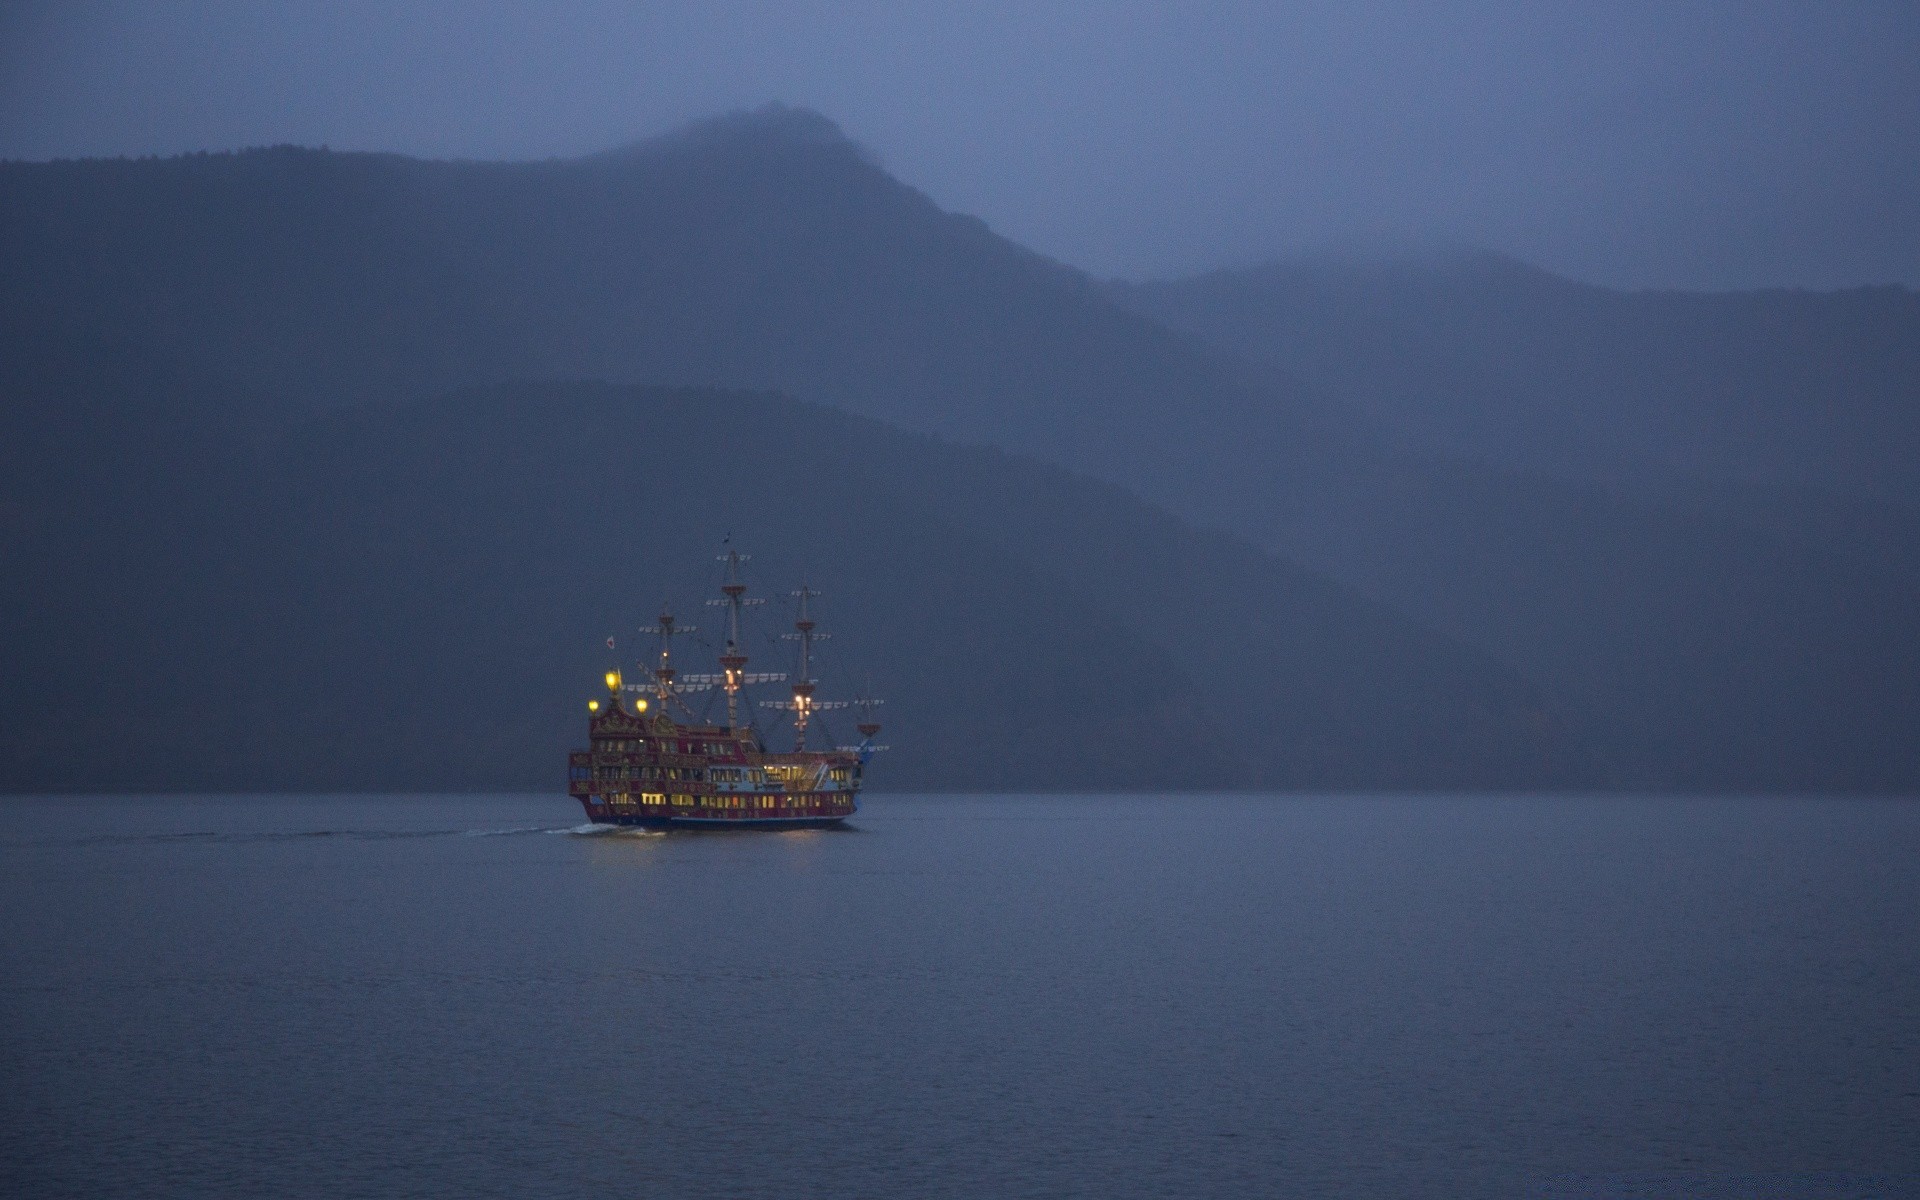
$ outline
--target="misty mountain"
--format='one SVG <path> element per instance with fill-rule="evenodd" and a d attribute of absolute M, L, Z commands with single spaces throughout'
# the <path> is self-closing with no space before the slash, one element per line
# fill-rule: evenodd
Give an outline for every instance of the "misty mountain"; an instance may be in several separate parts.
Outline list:
<path fill-rule="evenodd" d="M 557 377 L 777 390 L 948 436 L 991 441 L 1177 494 L 1200 472 L 1217 480 L 1218 508 L 1238 504 L 1235 482 L 1258 475 L 1264 450 L 1291 437 L 1298 412 L 1233 385 L 1235 369 L 1188 339 L 1109 303 L 1084 276 L 1018 247 L 891 178 L 818 113 L 776 108 L 703 122 L 682 133 L 584 159 L 528 163 L 449 163 L 288 148 L 154 160 L 0 165 L 0 305 L 197 359 L 210 371 L 262 389 L 291 415 L 407 398 L 503 379 Z M 1181 431 L 1225 405 L 1238 428 L 1234 437 L 1203 447 Z"/>
<path fill-rule="evenodd" d="M 958 448 L 773 395 L 546 384 L 468 392 L 428 403 L 359 408 L 305 421 L 263 446 L 43 439 L 33 452 L 68 476 L 13 503 L 6 533 L 8 655 L 0 788 L 447 789 L 551 786 L 617 639 L 629 674 L 653 646 L 635 632 L 667 599 L 696 634 L 680 650 L 694 664 L 717 653 L 700 601 L 718 592 L 714 555 L 725 535 L 751 550 L 755 590 L 778 597 L 805 578 L 824 592 L 824 678 L 833 691 L 882 690 L 894 753 L 873 768 L 877 785 L 892 788 L 1544 787 L 1592 784 L 1596 761 L 1531 688 L 1494 662 L 1229 537 L 1196 531 L 1115 488 L 992 450 Z M 747 645 L 763 670 L 785 666 L 779 603 Z M 160 383 L 144 398 L 190 413 L 195 402 Z"/>
<path fill-rule="evenodd" d="M 1109 294 L 1129 306 L 1249 359 L 1278 367 L 1420 447 L 1557 476 L 1641 484 L 1669 477 L 1823 490 L 1912 506 L 1920 495 L 1920 294 L 1894 285 L 1827 293 L 1781 290 L 1728 293 L 1628 292 L 1577 283 L 1496 254 L 1461 254 L 1379 260 L 1309 259 L 1163 282 L 1109 285 Z"/>
<path fill-rule="evenodd" d="M 1551 436 L 1472 438 L 1422 434 L 1342 373 L 1279 360 L 1202 328 L 1173 329 L 1128 297 L 1012 244 L 896 181 L 817 114 L 776 109 L 703 123 L 681 134 L 586 159 L 535 163 L 442 163 L 288 148 L 162 160 L 0 165 L 0 319 L 17 343 L 95 346 L 205 384 L 251 444 L 277 445 L 290 479 L 326 413 L 364 421 L 452 390 L 544 377 L 776 390 L 918 431 L 992 444 L 1117 484 L 1189 523 L 1276 551 L 1443 635 L 1504 663 L 1605 756 L 1612 783 L 1751 788 L 1914 787 L 1920 775 L 1908 730 L 1920 722 L 1912 582 L 1879 560 L 1875 547 L 1902 544 L 1898 499 L 1828 492 L 1821 453 L 1758 498 L 1711 472 L 1662 472 L 1659 487 L 1621 487 L 1606 442 L 1550 456 Z M 1280 693 L 1258 692 L 1235 713 L 1273 715 L 1274 757 L 1305 752 L 1281 735 L 1309 717 Z M 74 382 L 70 409 L 110 423 L 118 383 Z M 1189 612 L 1211 584 L 1183 570 L 1184 585 L 1132 589 Z M 1222 661 L 1147 632 L 1197 682 Z M 949 489 L 954 507 L 987 502 L 999 485 L 983 480 Z M 1383 636 L 1328 652 L 1383 657 L 1406 644 Z M 1351 369 L 1393 376 L 1391 338 Z M 1044 529 L 1052 500 L 1039 490 L 1017 523 Z M 1805 478 L 1824 504 L 1812 510 L 1778 487 Z M 1113 491 L 1114 511 L 1145 521 L 1150 510 Z M 1268 593 L 1255 588 L 1243 602 L 1258 621 Z M 1862 533 L 1861 512 L 1892 514 Z M 44 498 L 15 489 L 23 512 Z M 1114 612 L 1118 588 L 1090 611 Z M 1101 547 L 1129 544 L 1109 526 Z"/>
<path fill-rule="evenodd" d="M 1619 785 L 1666 789 L 1901 791 L 1920 779 L 1920 751 L 1909 733 L 1920 716 L 1920 590 L 1906 567 L 1864 554 L 1856 538 L 1833 544 L 1791 536 L 1749 520 L 1652 500 L 1627 500 L 1605 489 L 1441 458 L 1409 456 L 1313 463 L 1285 475 L 1285 499 L 1260 540 L 1506 662 L 1539 685 L 1600 745 Z"/>
<path fill-rule="evenodd" d="M 1784 780 L 1837 788 L 1910 786 L 1918 760 L 1900 730 L 1915 719 L 1914 680 L 1920 656 L 1920 297 L 1898 287 L 1833 293 L 1625 293 L 1573 283 L 1496 255 L 1363 262 L 1320 259 L 1162 283 L 1109 285 L 1116 299 L 1270 368 L 1286 371 L 1402 445 L 1390 454 L 1301 464 L 1267 530 L 1246 532 L 1511 662 L 1575 711 L 1627 776 L 1661 786 L 1776 788 Z"/>

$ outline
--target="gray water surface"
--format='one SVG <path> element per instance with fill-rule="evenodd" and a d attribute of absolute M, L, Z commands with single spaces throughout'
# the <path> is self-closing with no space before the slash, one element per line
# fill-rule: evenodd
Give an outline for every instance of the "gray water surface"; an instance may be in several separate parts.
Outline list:
<path fill-rule="evenodd" d="M 534 797 L 0 799 L 0 1193 L 23 1196 L 1699 1196 L 1836 1197 L 1920 1195 L 1920 805 L 1912 801 L 1477 797 L 871 797 L 849 832 L 583 835 L 571 801 Z"/>

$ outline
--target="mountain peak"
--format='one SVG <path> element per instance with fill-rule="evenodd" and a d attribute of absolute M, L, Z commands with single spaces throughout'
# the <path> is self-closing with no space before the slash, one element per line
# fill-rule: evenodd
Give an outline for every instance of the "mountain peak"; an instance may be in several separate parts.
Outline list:
<path fill-rule="evenodd" d="M 779 141 L 806 144 L 852 144 L 837 123 L 817 110 L 772 102 L 753 109 L 740 109 L 695 121 L 685 128 L 685 135 L 716 139 L 742 139 Z"/>
<path fill-rule="evenodd" d="M 674 131 L 618 148 L 593 157 L 614 158 L 644 155 L 670 150 L 705 149 L 760 151 L 787 148 L 841 148 L 864 154 L 835 121 L 816 110 L 772 102 L 753 109 L 741 109 L 696 120 Z"/>

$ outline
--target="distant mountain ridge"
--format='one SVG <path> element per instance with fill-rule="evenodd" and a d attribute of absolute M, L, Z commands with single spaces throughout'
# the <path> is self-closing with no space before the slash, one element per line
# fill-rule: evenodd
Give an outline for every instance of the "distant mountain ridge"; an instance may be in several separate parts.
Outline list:
<path fill-rule="evenodd" d="M 1407 426 L 1369 381 L 1400 378 L 1399 338 L 1361 311 L 1344 361 L 1332 341 L 1297 363 L 1193 325 L 1176 330 L 1140 300 L 1011 243 L 893 179 L 819 115 L 779 109 L 721 119 L 602 156 L 540 163 L 445 163 L 286 148 L 165 160 L 0 165 L 0 332 L 67 357 L 69 368 L 19 365 L 43 401 L 3 415 L 26 481 L 0 500 L 29 525 L 71 460 L 133 399 L 156 430 L 174 393 L 141 383 L 144 362 L 223 403 L 193 428 L 247 427 L 248 445 L 278 446 L 328 413 L 374 414 L 535 378 L 779 391 L 937 436 L 995 445 L 1117 484 L 1203 529 L 1221 529 L 1343 583 L 1368 598 L 1506 665 L 1606 763 L 1601 783 L 1709 788 L 1898 790 L 1920 786 L 1920 756 L 1905 731 L 1920 723 L 1920 674 L 1909 582 L 1873 548 L 1901 544 L 1897 501 L 1841 499 L 1813 510 L 1779 489 L 1760 502 L 1713 480 L 1664 473 L 1658 493 L 1589 467 L 1604 443 L 1543 455 L 1539 436 L 1436 441 Z M 1582 392 L 1553 437 L 1589 438 Z M 1430 763 L 1395 778 L 1458 779 L 1436 743 Z M 1330 661 L 1362 661 L 1393 639 L 1336 647 Z M 1312 717 L 1270 693 L 1259 703 L 1302 723 Z M 1019 522 L 1046 528 L 1044 488 Z M 1333 296 L 1308 315 L 1337 325 L 1343 311 Z M 983 489 L 950 488 L 953 505 Z"/>
<path fill-rule="evenodd" d="M 1292 507 L 1262 539 L 1514 664 L 1582 713 L 1624 770 L 1656 786 L 1704 787 L 1719 779 L 1762 790 L 1789 776 L 1836 787 L 1905 788 L 1916 766 L 1897 729 L 1916 715 L 1911 680 L 1920 659 L 1920 295 L 1896 286 L 1839 292 L 1629 293 L 1576 283 L 1499 255 L 1478 253 L 1365 261 L 1323 257 L 1153 284 L 1109 284 L 1110 296 L 1231 352 L 1294 376 L 1408 447 L 1395 466 L 1360 463 L 1327 472 L 1304 468 Z"/>
<path fill-rule="evenodd" d="M 1634 483 L 1671 476 L 1825 489 L 1905 504 L 1920 504 L 1920 293 L 1895 285 L 1823 293 L 1783 289 L 1728 293 L 1626 292 L 1575 282 L 1495 253 L 1460 253 L 1381 260 L 1307 258 L 1159 283 L 1109 285 L 1116 300 L 1235 353 L 1289 372 L 1421 446 L 1550 474 Z"/>

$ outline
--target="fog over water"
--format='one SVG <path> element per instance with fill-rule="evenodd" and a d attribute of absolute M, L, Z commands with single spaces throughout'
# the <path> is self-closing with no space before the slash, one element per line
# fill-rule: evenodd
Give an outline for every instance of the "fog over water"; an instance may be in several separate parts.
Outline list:
<path fill-rule="evenodd" d="M 1909 4 L 1217 4 L 882 4 L 524 5 L 505 3 L 165 4 L 104 2 L 13 4 L 0 14 L 0 157 L 167 154 L 287 142 L 454 157 L 540 157 L 591 152 L 660 132 L 701 115 L 778 100 L 826 112 L 903 179 L 1026 245 L 1102 276 L 1173 275 L 1330 246 L 1378 250 L 1445 242 L 1487 246 L 1584 280 L 1619 286 L 1710 288 L 1920 283 L 1920 224 L 1911 219 L 1920 161 L 1920 8 Z"/>

